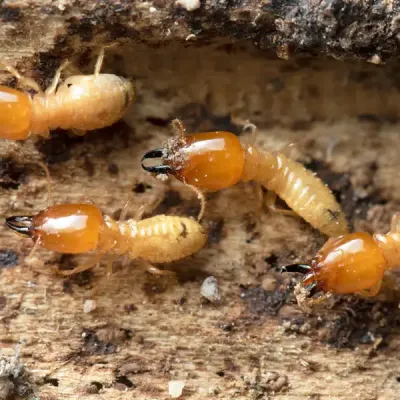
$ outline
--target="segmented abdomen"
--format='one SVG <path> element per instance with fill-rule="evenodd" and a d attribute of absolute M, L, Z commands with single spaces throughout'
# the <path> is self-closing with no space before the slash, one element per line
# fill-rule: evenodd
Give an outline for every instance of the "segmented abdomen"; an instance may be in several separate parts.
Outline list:
<path fill-rule="evenodd" d="M 272 190 L 287 203 L 289 207 L 303 218 L 314 227 L 329 236 L 338 236 L 348 233 L 348 226 L 343 211 L 330 190 L 315 174 L 308 170 L 300 163 L 290 159 L 278 152 L 273 154 L 276 161 L 276 165 L 275 172 L 270 180 L 262 182 L 268 190 Z"/>
<path fill-rule="evenodd" d="M 388 263 L 388 270 L 392 269 L 396 267 L 400 267 L 400 233 L 394 232 L 390 232 L 387 234 L 373 234 L 374 239 L 382 251 Z"/>
<path fill-rule="evenodd" d="M 207 240 L 207 236 L 199 223 L 192 219 L 184 217 L 159 215 L 154 217 L 145 219 L 136 223 L 127 220 L 124 224 L 130 225 L 131 246 L 128 252 L 131 258 L 139 257 L 150 262 L 158 263 L 174 261 L 190 255 L 196 252 L 202 248 Z M 128 233 L 125 228 L 124 237 Z"/>

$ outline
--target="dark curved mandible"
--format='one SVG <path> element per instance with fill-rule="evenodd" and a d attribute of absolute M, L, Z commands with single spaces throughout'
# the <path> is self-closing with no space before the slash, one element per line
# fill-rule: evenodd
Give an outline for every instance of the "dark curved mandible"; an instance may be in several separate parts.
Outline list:
<path fill-rule="evenodd" d="M 141 165 L 143 169 L 147 171 L 152 173 L 163 174 L 171 174 L 173 171 L 171 167 L 167 165 L 161 164 L 153 166 L 148 166 L 144 165 L 144 161 L 151 159 L 162 158 L 163 154 L 163 149 L 154 149 L 145 153 L 141 160 Z"/>
<path fill-rule="evenodd" d="M 33 217 L 31 216 L 14 216 L 6 219 L 6 223 L 8 227 L 21 234 L 29 236 L 30 234 L 30 229 L 31 231 Z"/>

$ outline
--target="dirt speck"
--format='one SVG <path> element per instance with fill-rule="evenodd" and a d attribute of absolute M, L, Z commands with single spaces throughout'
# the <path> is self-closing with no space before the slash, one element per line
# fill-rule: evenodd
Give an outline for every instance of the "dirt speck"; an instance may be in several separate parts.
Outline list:
<path fill-rule="evenodd" d="M 30 375 L 27 369 L 19 362 L 19 347 L 18 345 L 14 356 L 10 357 L 4 357 L 0 358 L 0 399 L 26 398 L 28 398 L 33 392 L 33 388 Z"/>
<path fill-rule="evenodd" d="M 10 250 L 0 250 L 0 269 L 3 268 L 9 268 L 17 265 L 18 263 L 18 256 L 14 251 Z"/>
<path fill-rule="evenodd" d="M 276 316 L 279 311 L 281 307 L 283 307 L 291 296 L 291 287 L 270 291 L 266 291 L 261 285 L 257 287 L 243 290 L 241 295 L 241 299 L 247 303 L 250 312 L 260 315 L 264 314 Z"/>
<path fill-rule="evenodd" d="M 108 166 L 108 171 L 110 175 L 118 175 L 119 171 L 119 169 L 118 165 L 114 163 L 110 163 Z"/>
<path fill-rule="evenodd" d="M 124 307 L 124 311 L 128 313 L 130 313 L 134 312 L 138 310 L 137 306 L 131 303 L 127 304 L 125 304 Z"/>
<path fill-rule="evenodd" d="M 61 163 L 67 161 L 71 159 L 71 139 L 67 137 L 67 132 L 60 130 L 56 130 L 51 133 L 51 138 L 47 140 L 38 142 L 37 147 L 38 150 L 42 155 L 47 164 L 54 164 Z"/>
<path fill-rule="evenodd" d="M 0 296 L 0 311 L 4 309 L 7 303 L 7 298 L 4 296 Z"/>
<path fill-rule="evenodd" d="M 100 392 L 103 388 L 104 387 L 102 383 L 96 381 L 92 381 L 86 388 L 86 393 L 91 394 L 96 394 Z"/>
<path fill-rule="evenodd" d="M 27 174 L 27 172 L 24 166 L 18 163 L 14 160 L 10 158 L 4 158 L 0 160 L 0 186 L 4 189 L 14 189 L 14 190 L 18 189 L 21 183 L 25 183 Z"/>
<path fill-rule="evenodd" d="M 140 182 L 135 184 L 133 189 L 134 193 L 140 194 L 144 193 L 148 190 L 151 190 L 152 188 L 151 184 Z"/>
<path fill-rule="evenodd" d="M 112 343 L 108 342 L 104 342 L 99 339 L 95 331 L 86 328 L 82 334 L 83 341 L 83 345 L 81 353 L 84 355 L 99 354 L 112 354 L 116 352 L 116 345 Z"/>
<path fill-rule="evenodd" d="M 89 177 L 91 177 L 94 175 L 95 171 L 95 167 L 93 163 L 88 155 L 87 154 L 84 158 L 83 167 L 86 171 Z"/>
<path fill-rule="evenodd" d="M 126 391 L 127 389 L 131 389 L 136 387 L 135 383 L 132 381 L 127 377 L 123 375 L 116 377 L 114 383 L 114 388 L 118 389 L 116 390 Z"/>
<path fill-rule="evenodd" d="M 21 20 L 23 14 L 21 13 L 21 9 L 18 7 L 7 7 L 4 6 L 0 7 L 0 19 L 4 21 L 5 22 L 17 22 Z"/>
<path fill-rule="evenodd" d="M 205 222 L 206 228 L 206 230 L 208 234 L 208 242 L 212 244 L 217 244 L 225 237 L 224 230 L 224 220 L 221 216 L 221 218 L 211 219 L 213 220 L 208 220 Z"/>

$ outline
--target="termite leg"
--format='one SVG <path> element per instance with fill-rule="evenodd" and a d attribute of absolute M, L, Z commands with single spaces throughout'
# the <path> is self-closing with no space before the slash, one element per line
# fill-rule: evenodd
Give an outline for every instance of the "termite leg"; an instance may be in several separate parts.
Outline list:
<path fill-rule="evenodd" d="M 148 207 L 148 205 L 141 205 L 138 209 L 133 215 L 133 219 L 136 221 L 138 221 L 142 220 L 143 215 L 147 209 Z"/>
<path fill-rule="evenodd" d="M 107 270 L 107 277 L 110 277 L 112 275 L 113 269 L 113 265 L 117 257 L 116 255 L 111 255 L 107 257 L 107 262 L 106 266 Z"/>
<path fill-rule="evenodd" d="M 125 221 L 129 210 L 129 208 L 133 198 L 133 195 L 131 195 L 121 211 L 119 219 L 119 222 Z M 147 206 L 142 204 L 134 214 L 132 218 L 135 221 L 139 221 L 141 220 L 143 215 L 147 208 Z"/>
<path fill-rule="evenodd" d="M 286 145 L 278 151 L 275 153 L 281 153 L 287 157 L 288 158 L 293 158 L 293 153 L 296 146 L 296 144 L 294 143 L 290 143 Z"/>
<path fill-rule="evenodd" d="M 83 136 L 85 135 L 87 131 L 75 128 L 71 128 L 70 130 L 76 135 L 79 136 Z"/>
<path fill-rule="evenodd" d="M 132 219 L 136 221 L 140 221 L 142 219 L 143 215 L 146 211 L 151 205 L 154 209 L 155 208 L 159 205 L 162 200 L 162 198 L 161 198 L 156 201 L 150 202 L 148 204 L 144 204 L 139 207 L 134 213 Z M 129 208 L 133 199 L 133 194 L 131 194 L 128 199 L 121 211 L 120 217 L 119 218 L 119 222 L 125 221 L 129 210 Z"/>
<path fill-rule="evenodd" d="M 37 249 L 41 244 L 41 240 L 39 239 L 35 241 L 33 246 L 31 250 L 26 258 L 27 261 L 29 262 L 32 258 Z"/>
<path fill-rule="evenodd" d="M 40 273 L 38 274 L 43 275 L 49 276 L 54 278 L 54 274 L 58 272 L 58 271 L 55 266 L 52 266 L 49 270 L 48 268 L 44 268 L 44 266 L 40 260 L 38 263 L 38 259 L 30 254 L 24 259 L 24 262 L 30 269 L 36 273 Z"/>
<path fill-rule="evenodd" d="M 37 92 L 42 94 L 43 92 L 38 84 L 34 79 L 27 77 L 22 76 L 16 69 L 8 65 L 1 63 L 0 62 L 0 67 L 4 67 L 3 68 L 17 79 L 19 84 L 26 87 L 34 90 Z"/>
<path fill-rule="evenodd" d="M 391 220 L 390 231 L 393 233 L 400 233 L 400 213 L 398 212 L 394 214 Z"/>
<path fill-rule="evenodd" d="M 266 200 L 265 203 L 270 212 L 277 213 L 278 213 L 289 216 L 298 216 L 298 214 L 291 210 L 277 209 L 276 204 L 277 197 L 276 193 L 272 191 L 268 191 L 266 196 Z"/>
<path fill-rule="evenodd" d="M 258 134 L 257 130 L 257 126 L 249 121 L 250 120 L 246 120 L 243 126 L 242 131 L 242 132 L 249 131 L 250 135 L 250 139 L 249 141 L 252 146 L 254 146 L 255 145 Z"/>
<path fill-rule="evenodd" d="M 86 263 L 71 270 L 59 270 L 56 272 L 60 275 L 65 276 L 70 276 L 84 271 L 92 268 L 96 266 L 100 261 L 103 257 L 104 253 L 101 253 L 90 258 Z"/>
<path fill-rule="evenodd" d="M 96 62 L 94 71 L 94 75 L 97 77 L 99 74 L 101 70 L 104 59 L 105 49 L 104 47 L 101 49 Z"/>
<path fill-rule="evenodd" d="M 185 136 L 186 130 L 182 122 L 178 119 L 174 119 L 171 123 L 171 128 L 175 136 L 179 136 L 180 138 L 184 138 Z"/>
<path fill-rule="evenodd" d="M 327 164 L 332 164 L 333 158 L 333 153 L 339 141 L 339 139 L 335 138 L 331 138 L 329 141 L 329 142 L 326 149 L 325 159 Z"/>
<path fill-rule="evenodd" d="M 168 276 L 172 277 L 177 275 L 176 274 L 174 271 L 166 270 L 162 270 L 154 266 L 147 261 L 146 261 L 142 259 L 138 259 L 139 264 L 145 268 L 147 272 L 148 272 L 153 275 L 164 276 Z"/>
<path fill-rule="evenodd" d="M 261 183 L 254 181 L 253 181 L 249 183 L 253 185 L 256 198 L 256 202 L 257 206 L 255 207 L 255 211 L 258 212 L 262 212 L 263 209 L 264 197 L 263 187 Z"/>
<path fill-rule="evenodd" d="M 61 64 L 61 65 L 57 70 L 54 77 L 52 82 L 50 86 L 46 89 L 45 94 L 47 96 L 48 96 L 54 93 L 57 88 L 59 81 L 61 77 L 61 73 L 66 67 L 69 63 L 68 59 Z"/>
<path fill-rule="evenodd" d="M 133 219 L 136 221 L 138 221 L 142 220 L 143 215 L 149 208 L 154 209 L 158 207 L 159 205 L 163 200 L 162 196 L 155 201 L 149 202 L 147 204 L 143 204 L 135 211 L 133 215 Z"/>
<path fill-rule="evenodd" d="M 124 206 L 123 207 L 120 214 L 119 221 L 120 222 L 124 221 L 125 220 L 128 213 L 129 207 L 133 198 L 133 195 L 131 194 L 128 199 Z"/>
<path fill-rule="evenodd" d="M 105 53 L 105 49 L 108 48 L 118 45 L 118 43 L 116 42 L 109 45 L 103 46 L 100 51 L 95 65 L 94 74 L 97 77 L 100 73 L 104 60 Z"/>
<path fill-rule="evenodd" d="M 154 275 L 163 276 L 168 276 L 172 277 L 177 275 L 176 274 L 174 271 L 166 270 L 162 270 L 152 265 L 148 264 L 146 269 L 147 269 L 148 272 Z"/>

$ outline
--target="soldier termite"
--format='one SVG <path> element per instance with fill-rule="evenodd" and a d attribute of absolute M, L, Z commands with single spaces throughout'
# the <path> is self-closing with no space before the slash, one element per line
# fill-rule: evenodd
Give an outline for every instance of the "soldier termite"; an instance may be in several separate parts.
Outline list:
<path fill-rule="evenodd" d="M 289 158 L 279 151 L 274 152 L 262 151 L 252 145 L 242 144 L 233 133 L 221 131 L 197 133 L 187 136 L 180 120 L 174 120 L 171 125 L 176 134 L 173 138 L 169 139 L 163 148 L 150 151 L 145 154 L 142 159 L 142 167 L 147 171 L 158 174 L 171 174 L 184 183 L 203 191 L 214 191 L 229 187 L 241 180 L 246 181 L 252 180 L 258 182 L 268 189 L 267 204 L 271 210 L 289 214 L 293 211 L 280 210 L 276 209 L 275 204 L 276 195 L 282 198 L 292 210 L 303 218 L 314 227 L 329 236 L 337 236 L 349 232 L 345 216 L 331 191 L 319 178 L 300 163 Z M 158 165 L 145 165 L 146 160 L 160 158 L 162 162 Z"/>
<path fill-rule="evenodd" d="M 86 131 L 106 127 L 119 120 L 132 102 L 134 97 L 134 89 L 132 83 L 127 79 L 111 74 L 101 74 L 100 72 L 104 57 L 104 47 L 98 57 L 93 75 L 77 75 L 68 77 L 59 85 L 61 73 L 68 63 L 64 63 L 56 72 L 52 84 L 43 92 L 35 81 L 30 78 L 21 76 L 13 67 L 2 65 L 4 69 L 16 77 L 20 85 L 34 90 L 37 94 L 31 95 L 6 86 L 0 85 L 0 138 L 12 140 L 25 140 L 31 135 L 49 136 L 51 130 L 58 128 L 65 129 L 70 129 L 81 135 Z"/>
<path fill-rule="evenodd" d="M 282 272 L 299 272 L 305 274 L 302 284 L 311 296 L 318 292 L 337 294 L 347 294 L 356 293 L 366 296 L 374 296 L 379 292 L 384 272 L 400 265 L 400 213 L 396 213 L 392 218 L 390 231 L 386 234 L 377 234 L 371 235 L 363 232 L 353 233 L 329 239 L 311 261 L 311 265 L 301 264 L 294 264 L 282 268 Z"/>
<path fill-rule="evenodd" d="M 60 204 L 51 206 L 33 216 L 14 216 L 6 219 L 7 225 L 16 232 L 32 239 L 36 245 L 57 252 L 75 254 L 90 252 L 94 253 L 87 263 L 69 271 L 59 271 L 60 274 L 67 276 L 84 271 L 95 266 L 105 256 L 108 260 L 108 272 L 111 273 L 113 260 L 118 256 L 126 254 L 132 259 L 139 258 L 150 263 L 161 263 L 179 260 L 196 252 L 202 248 L 207 240 L 207 236 L 202 227 L 197 221 L 187 217 L 159 215 L 141 220 L 133 219 L 116 221 L 109 216 L 103 216 L 99 208 L 93 204 L 84 203 Z M 148 271 L 157 274 L 168 274 L 171 272 L 161 270 L 149 264 Z"/>

